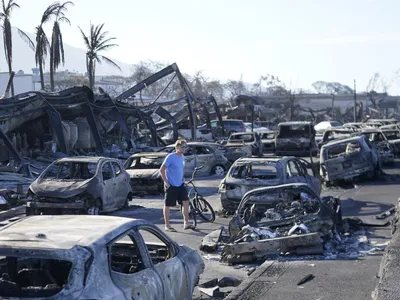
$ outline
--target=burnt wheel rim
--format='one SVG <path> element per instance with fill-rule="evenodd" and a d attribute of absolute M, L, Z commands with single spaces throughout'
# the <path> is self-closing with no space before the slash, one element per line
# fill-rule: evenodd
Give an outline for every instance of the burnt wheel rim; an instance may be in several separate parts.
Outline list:
<path fill-rule="evenodd" d="M 216 166 L 214 170 L 214 174 L 217 175 L 221 176 L 224 175 L 225 170 L 224 169 L 224 168 L 220 166 Z"/>

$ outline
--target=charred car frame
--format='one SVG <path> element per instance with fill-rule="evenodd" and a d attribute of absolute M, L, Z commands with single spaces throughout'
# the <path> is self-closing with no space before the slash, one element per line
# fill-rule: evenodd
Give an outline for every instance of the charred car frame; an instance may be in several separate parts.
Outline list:
<path fill-rule="evenodd" d="M 30 186 L 28 192 L 28 198 L 32 198 L 26 204 L 26 215 L 45 214 L 72 213 L 99 214 L 99 212 L 106 212 L 113 211 L 128 205 L 132 195 L 132 190 L 129 181 L 129 175 L 118 160 L 110 158 L 100 157 L 75 157 L 58 159 L 48 166 L 43 172 Z"/>

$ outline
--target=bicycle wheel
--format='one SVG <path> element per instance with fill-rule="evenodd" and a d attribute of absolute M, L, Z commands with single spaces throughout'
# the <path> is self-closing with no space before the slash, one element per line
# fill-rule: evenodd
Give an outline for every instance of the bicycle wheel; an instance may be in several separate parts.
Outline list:
<path fill-rule="evenodd" d="M 194 206 L 197 208 L 197 212 L 203 220 L 207 221 L 208 222 L 214 222 L 215 220 L 215 212 L 212 207 L 206 199 L 201 196 L 196 197 L 198 198 L 193 199 Z"/>
<path fill-rule="evenodd" d="M 189 222 L 192 222 L 192 224 L 195 228 L 197 225 L 197 217 L 196 219 L 197 210 L 193 205 L 191 201 L 189 201 Z M 181 212 L 183 215 L 182 210 L 182 204 L 181 207 Z"/>

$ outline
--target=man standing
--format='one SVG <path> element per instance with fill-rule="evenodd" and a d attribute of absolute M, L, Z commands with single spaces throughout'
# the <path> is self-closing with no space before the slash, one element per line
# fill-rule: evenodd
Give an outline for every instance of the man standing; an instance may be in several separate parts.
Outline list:
<path fill-rule="evenodd" d="M 188 193 L 183 180 L 185 162 L 184 159 L 184 152 L 187 147 L 187 144 L 185 140 L 176 140 L 175 147 L 176 152 L 167 155 L 160 169 L 161 176 L 164 182 L 165 190 L 165 202 L 163 211 L 165 223 L 165 231 L 176 232 L 174 228 L 170 226 L 170 207 L 176 206 L 176 200 L 182 207 L 182 212 L 184 220 L 184 229 L 193 229 L 193 226 L 189 222 L 189 208 Z"/>

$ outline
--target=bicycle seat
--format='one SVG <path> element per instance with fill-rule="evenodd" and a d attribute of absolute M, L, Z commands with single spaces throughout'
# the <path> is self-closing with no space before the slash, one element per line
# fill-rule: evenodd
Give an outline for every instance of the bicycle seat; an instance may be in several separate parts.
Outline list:
<path fill-rule="evenodd" d="M 199 170 L 203 168 L 203 166 L 198 166 L 200 167 L 195 167 L 194 169 L 195 171 Z"/>

